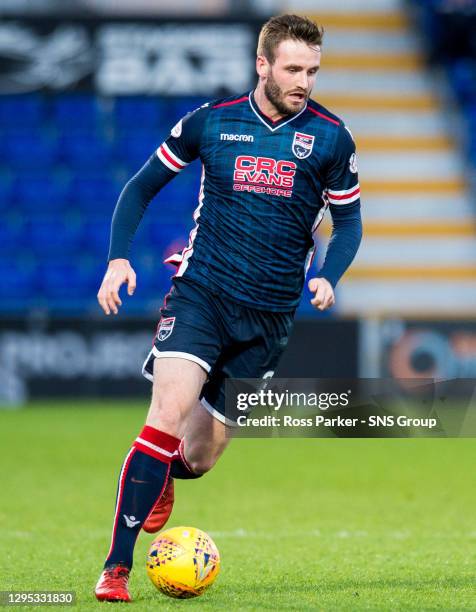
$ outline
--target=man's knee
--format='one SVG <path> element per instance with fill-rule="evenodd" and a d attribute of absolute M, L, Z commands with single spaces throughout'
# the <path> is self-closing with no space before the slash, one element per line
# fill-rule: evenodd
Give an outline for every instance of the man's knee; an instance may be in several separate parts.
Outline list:
<path fill-rule="evenodd" d="M 208 458 L 196 458 L 198 459 L 187 460 L 188 465 L 191 470 L 195 475 L 200 476 L 206 473 L 212 469 L 216 462 L 216 460 L 213 461 Z"/>
<path fill-rule="evenodd" d="M 215 441 L 214 445 L 206 444 L 201 444 L 199 441 L 189 445 L 190 446 L 185 445 L 185 457 L 188 465 L 194 474 L 201 475 L 211 470 L 215 465 L 225 449 L 227 444 L 226 443 L 218 443 Z"/>

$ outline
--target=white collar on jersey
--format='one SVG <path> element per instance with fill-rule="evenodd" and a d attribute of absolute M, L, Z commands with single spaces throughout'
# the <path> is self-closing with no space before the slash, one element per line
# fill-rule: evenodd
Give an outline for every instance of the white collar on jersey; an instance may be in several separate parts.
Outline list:
<path fill-rule="evenodd" d="M 286 121 L 280 123 L 274 127 L 273 127 L 261 116 L 260 111 L 255 108 L 256 103 L 253 98 L 253 89 L 249 94 L 248 98 L 249 102 L 251 108 L 258 118 L 269 130 L 273 132 L 292 121 L 302 114 L 307 108 L 307 102 L 302 110 L 298 113 L 292 116 Z"/>

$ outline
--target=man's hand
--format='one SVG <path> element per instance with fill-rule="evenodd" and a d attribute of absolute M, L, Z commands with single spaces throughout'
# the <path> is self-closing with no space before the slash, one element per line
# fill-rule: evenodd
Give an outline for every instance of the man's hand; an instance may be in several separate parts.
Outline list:
<path fill-rule="evenodd" d="M 314 278 L 309 280 L 308 286 L 309 290 L 315 294 L 314 298 L 311 300 L 311 304 L 316 308 L 323 311 L 332 306 L 335 302 L 335 298 L 333 289 L 330 283 L 324 278 Z"/>
<path fill-rule="evenodd" d="M 114 259 L 109 262 L 109 265 L 103 280 L 97 296 L 99 303 L 106 315 L 110 315 L 111 311 L 115 314 L 119 313 L 117 308 L 123 304 L 119 296 L 119 290 L 123 283 L 127 282 L 128 286 L 128 294 L 132 296 L 136 287 L 136 274 L 127 259 Z"/>

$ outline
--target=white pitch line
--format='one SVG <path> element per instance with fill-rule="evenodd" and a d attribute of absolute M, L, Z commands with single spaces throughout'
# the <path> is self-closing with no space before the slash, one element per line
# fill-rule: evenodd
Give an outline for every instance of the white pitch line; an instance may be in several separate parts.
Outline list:
<path fill-rule="evenodd" d="M 32 532 L 15 530 L 8 533 L 10 537 L 21 538 L 31 537 L 32 536 Z"/>
<path fill-rule="evenodd" d="M 309 537 L 328 537 L 340 539 L 370 537 L 373 535 L 365 531 L 359 530 L 355 531 L 341 530 L 334 532 L 324 532 L 319 529 L 314 529 L 310 530 L 298 530 L 290 532 L 280 532 L 279 537 L 284 538 Z M 269 532 L 263 531 L 249 531 L 241 528 L 230 531 L 209 531 L 212 537 L 222 538 L 226 539 L 243 538 L 272 539 L 276 539 L 276 534 L 274 530 Z M 411 534 L 407 534 L 407 538 Z"/>
<path fill-rule="evenodd" d="M 368 538 L 385 538 L 397 540 L 407 540 L 416 535 L 410 531 L 407 531 L 369 532 L 362 530 L 348 531 L 350 530 L 325 531 L 318 529 L 305 530 L 279 533 L 279 538 L 299 538 L 297 537 L 312 538 L 347 539 Z M 276 539 L 276 533 L 275 529 L 268 531 L 249 531 L 242 528 L 229 531 L 209 531 L 210 535 L 214 538 L 229 539 L 251 538 L 256 539 Z M 419 533 L 419 537 L 434 539 L 476 539 L 476 531 L 467 533 L 451 532 L 440 533 L 436 532 L 432 534 L 427 535 Z"/>

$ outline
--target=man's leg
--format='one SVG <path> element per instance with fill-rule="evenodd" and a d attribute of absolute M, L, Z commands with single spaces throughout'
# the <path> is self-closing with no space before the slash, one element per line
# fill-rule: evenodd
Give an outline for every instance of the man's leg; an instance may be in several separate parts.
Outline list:
<path fill-rule="evenodd" d="M 201 402 L 197 402 L 194 406 L 190 415 L 186 422 L 186 427 L 180 449 L 188 467 L 193 474 L 201 475 L 212 469 L 230 442 L 232 429 L 210 414 L 204 407 Z M 173 470 L 176 462 L 174 460 Z"/>
<path fill-rule="evenodd" d="M 154 375 L 152 399 L 145 426 L 136 439 L 123 464 L 119 480 L 111 546 L 105 564 L 105 569 L 119 567 L 131 570 L 135 543 L 142 525 L 162 494 L 169 478 L 171 460 L 177 456 L 183 424 L 196 404 L 207 375 L 200 365 L 192 361 L 174 358 L 160 358 L 154 360 Z M 107 582 L 104 571 L 96 590 L 97 599 L 109 599 Z"/>
<path fill-rule="evenodd" d="M 212 416 L 203 406 L 200 402 L 197 402 L 188 417 L 183 432 L 178 455 L 172 460 L 169 481 L 163 495 L 156 504 L 153 510 L 143 525 L 143 529 L 150 533 L 155 533 L 163 527 L 169 518 L 173 508 L 174 498 L 174 478 L 181 479 L 195 479 L 200 477 L 214 466 L 230 441 L 230 433 L 225 425 Z"/>

